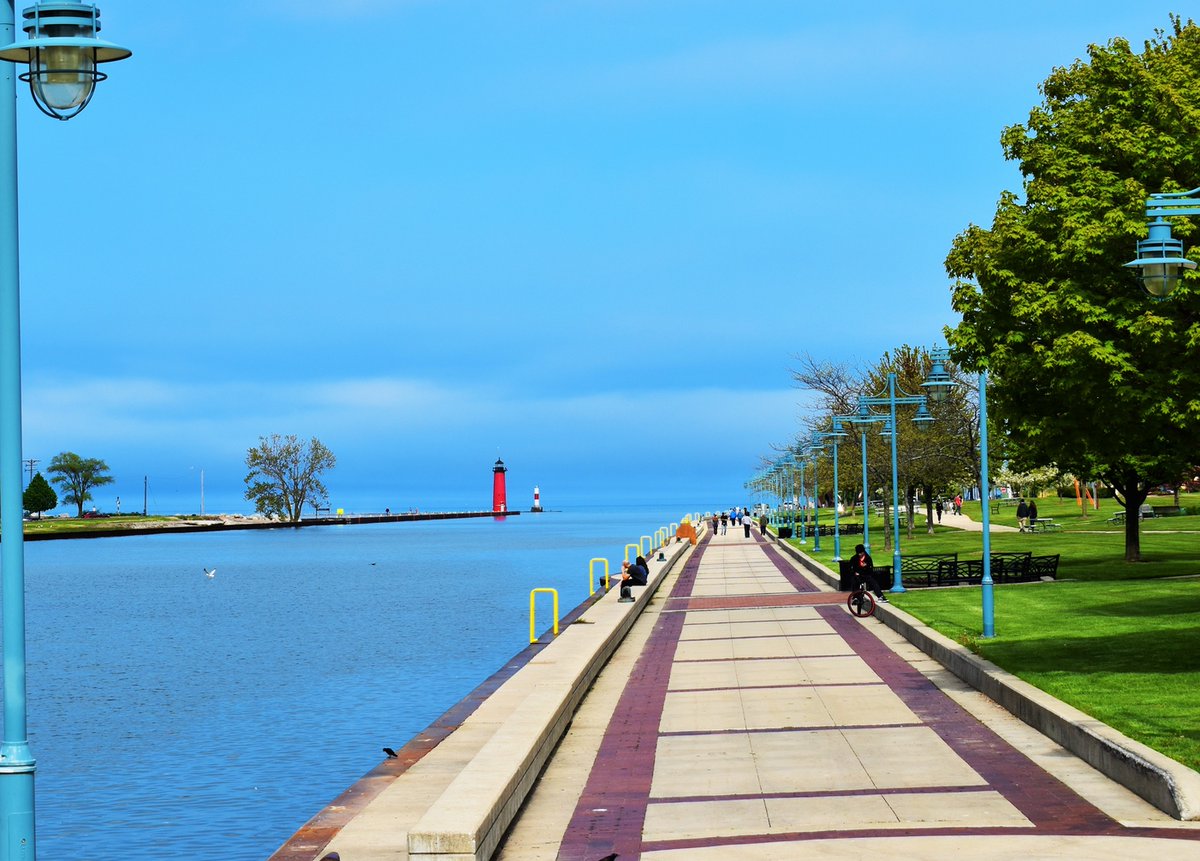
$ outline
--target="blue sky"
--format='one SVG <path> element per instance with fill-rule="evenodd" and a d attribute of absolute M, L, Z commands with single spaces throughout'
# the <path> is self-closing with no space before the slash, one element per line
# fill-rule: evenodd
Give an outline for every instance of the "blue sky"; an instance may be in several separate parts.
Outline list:
<path fill-rule="evenodd" d="M 352 511 L 490 506 L 491 462 L 504 457 L 513 507 L 527 507 L 536 483 L 546 504 L 668 502 L 701 509 L 738 503 L 761 454 L 792 436 L 807 406 L 789 378 L 796 354 L 863 363 L 902 343 L 933 344 L 953 319 L 942 261 L 953 237 L 970 222 L 988 223 L 1002 189 L 1019 189 L 1020 175 L 1000 157 L 999 134 L 1038 103 L 1037 83 L 1096 43 L 1121 35 L 1137 46 L 1167 24 L 1171 3 L 1088 0 L 819 4 L 787 0 L 558 0 L 154 3 L 101 2 L 103 37 L 132 49 L 77 120 L 49 121 L 19 92 L 25 455 L 43 463 L 62 450 L 105 459 L 117 481 L 96 494 L 99 508 L 141 508 L 145 476 L 152 512 L 198 511 L 203 470 L 207 512 L 251 510 L 242 498 L 243 454 L 264 433 L 318 436 L 339 458 L 327 481 L 333 506 Z"/>

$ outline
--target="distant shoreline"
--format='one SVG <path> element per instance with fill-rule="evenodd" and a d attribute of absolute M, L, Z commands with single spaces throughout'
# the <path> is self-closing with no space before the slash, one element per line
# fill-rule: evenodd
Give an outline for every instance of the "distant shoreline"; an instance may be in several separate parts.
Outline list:
<path fill-rule="evenodd" d="M 141 536 L 152 534 L 210 532 L 263 529 L 281 529 L 371 523 L 382 523 L 511 516 L 520 515 L 520 511 L 497 512 L 489 511 L 470 511 L 466 512 L 433 512 L 335 516 L 303 519 L 296 522 L 281 521 L 259 516 L 223 515 L 206 518 L 193 517 L 174 520 L 152 520 L 128 522 L 113 526 L 105 526 L 100 519 L 79 528 L 51 531 L 25 532 L 25 542 L 36 541 Z"/>

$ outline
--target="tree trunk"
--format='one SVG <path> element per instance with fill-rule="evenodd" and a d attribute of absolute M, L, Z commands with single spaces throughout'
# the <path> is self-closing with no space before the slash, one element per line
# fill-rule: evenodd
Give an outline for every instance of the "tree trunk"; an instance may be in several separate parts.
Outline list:
<path fill-rule="evenodd" d="M 1140 554 L 1140 528 L 1139 511 L 1148 496 L 1149 486 L 1140 482 L 1137 474 L 1130 470 L 1121 475 L 1119 480 L 1113 480 L 1109 482 L 1120 495 L 1118 499 L 1123 505 L 1125 509 L 1125 561 L 1133 563 L 1142 561 Z"/>

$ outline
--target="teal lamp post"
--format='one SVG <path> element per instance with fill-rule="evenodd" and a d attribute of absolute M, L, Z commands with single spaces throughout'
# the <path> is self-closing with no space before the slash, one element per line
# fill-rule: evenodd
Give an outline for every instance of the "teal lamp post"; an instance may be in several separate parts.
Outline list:
<path fill-rule="evenodd" d="M 1140 270 L 1143 290 L 1155 300 L 1164 300 L 1173 292 L 1185 270 L 1197 269 L 1197 263 L 1184 257 L 1182 241 L 1173 238 L 1170 224 L 1166 219 L 1173 216 L 1200 216 L 1200 187 L 1186 192 L 1153 194 L 1146 202 L 1145 216 L 1149 220 L 1148 238 L 1137 242 L 1137 259 L 1123 265 Z"/>
<path fill-rule="evenodd" d="M 860 437 L 862 469 L 863 503 L 863 543 L 868 555 L 871 551 L 869 521 L 869 487 L 866 425 L 884 421 L 884 417 L 871 413 L 865 405 L 860 405 L 857 413 L 845 418 L 849 422 L 858 426 L 860 431 Z"/>
<path fill-rule="evenodd" d="M 798 493 L 794 492 L 792 498 L 793 530 L 794 536 L 797 522 L 799 523 L 799 543 L 803 546 L 807 544 L 806 535 L 806 522 L 807 518 L 806 501 L 806 490 L 804 450 L 797 450 L 796 455 L 790 455 L 794 464 L 798 467 L 799 475 L 799 482 Z"/>
<path fill-rule="evenodd" d="M 982 603 L 982 637 L 989 638 L 995 637 L 994 610 L 994 582 L 991 569 L 990 536 L 990 494 L 986 389 L 987 385 L 987 374 L 985 369 L 978 374 L 978 387 L 980 418 L 980 493 L 982 506 L 982 563 L 983 569 L 981 581 Z M 949 358 L 949 350 L 934 348 L 930 353 L 932 364 L 930 374 L 921 386 L 926 389 L 931 400 L 937 403 L 945 399 L 955 385 L 945 366 Z"/>
<path fill-rule="evenodd" d="M 820 504 L 820 497 L 818 487 L 818 456 L 824 450 L 814 438 L 804 451 L 811 459 L 812 476 L 811 485 L 811 496 L 813 504 L 814 517 L 813 534 L 813 552 L 820 552 L 819 510 Z M 807 515 L 807 499 L 805 509 L 805 518 Z"/>
<path fill-rule="evenodd" d="M 25 42 L 15 42 L 15 9 L 12 0 L 0 1 L 0 61 L 0 100 L 0 522 L 5 527 L 0 549 L 0 589 L 2 593 L 4 673 L 3 740 L 0 744 L 0 859 L 30 861 L 35 858 L 34 777 L 36 766 L 27 739 L 22 473 L 18 200 L 16 134 L 16 65 L 23 62 L 29 68 L 18 76 L 29 85 L 35 102 L 43 113 L 64 121 L 76 115 L 90 102 L 96 83 L 105 79 L 96 64 L 127 58 L 132 52 L 95 38 L 99 28 L 98 9 L 71 2 L 38 4 L 23 11 Z"/>
<path fill-rule="evenodd" d="M 869 397 L 861 395 L 858 400 L 860 413 L 872 406 L 887 406 L 889 410 L 881 436 L 889 437 L 891 453 L 893 510 L 893 581 L 892 592 L 901 592 L 908 591 L 903 587 L 898 514 L 899 510 L 898 480 L 897 435 L 894 431 L 897 427 L 896 410 L 897 405 L 916 405 L 918 410 L 911 420 L 920 428 L 933 421 L 933 417 L 929 414 L 925 395 L 909 395 L 898 391 L 895 372 L 889 372 L 887 395 Z"/>
<path fill-rule="evenodd" d="M 833 446 L 832 453 L 834 515 L 834 554 L 833 558 L 835 562 L 841 560 L 840 547 L 840 524 L 839 511 L 840 489 L 838 473 L 838 446 L 840 438 L 845 438 L 847 434 L 842 426 L 842 417 L 834 416 L 832 420 L 832 430 L 827 432 L 814 431 L 812 435 L 814 446 L 823 446 L 825 441 L 831 441 Z"/>

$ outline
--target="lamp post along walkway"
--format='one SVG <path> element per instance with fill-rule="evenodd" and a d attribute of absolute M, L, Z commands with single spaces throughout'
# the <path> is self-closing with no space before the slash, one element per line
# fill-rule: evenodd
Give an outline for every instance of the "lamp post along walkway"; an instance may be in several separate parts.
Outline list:
<path fill-rule="evenodd" d="M 0 548 L 0 575 L 3 604 L 4 714 L 3 740 L 0 744 L 0 859 L 30 861 L 36 857 L 34 798 L 35 762 L 27 738 L 23 511 L 21 413 L 19 237 L 16 132 L 16 79 L 27 83 L 40 111 L 62 121 L 75 116 L 89 104 L 97 83 L 106 77 L 96 65 L 130 57 L 129 50 L 95 38 L 99 28 L 99 9 L 74 2 L 40 3 L 21 12 L 27 40 L 17 42 L 15 8 L 12 0 L 0 1 L 0 61 L 0 101 L 0 521 L 6 526 Z M 16 63 L 26 63 L 29 69 L 18 76 Z"/>
<path fill-rule="evenodd" d="M 889 438 L 892 470 L 893 585 L 890 591 L 895 592 L 907 591 L 903 585 L 902 574 L 902 559 L 900 547 L 897 440 L 897 419 L 896 406 L 901 405 L 917 405 L 917 411 L 912 420 L 919 428 L 933 421 L 933 417 L 929 414 L 925 395 L 909 395 L 898 391 L 895 372 L 888 372 L 887 395 L 875 396 L 860 396 L 858 400 L 859 414 L 855 421 L 871 421 L 884 420 L 884 429 L 880 434 Z M 875 416 L 868 410 L 872 406 L 886 406 L 889 410 L 887 417 Z"/>

